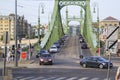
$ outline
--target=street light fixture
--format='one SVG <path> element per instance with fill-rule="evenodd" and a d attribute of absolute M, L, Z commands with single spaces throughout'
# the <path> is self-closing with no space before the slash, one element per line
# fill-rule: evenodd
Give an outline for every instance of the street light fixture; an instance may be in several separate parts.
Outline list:
<path fill-rule="evenodd" d="M 43 5 L 39 4 L 38 11 L 38 43 L 40 47 L 41 41 L 41 37 L 40 28 L 41 30 L 40 25 L 40 6 L 42 9 L 42 14 L 44 14 L 44 8 L 43 4 L 41 4 Z"/>

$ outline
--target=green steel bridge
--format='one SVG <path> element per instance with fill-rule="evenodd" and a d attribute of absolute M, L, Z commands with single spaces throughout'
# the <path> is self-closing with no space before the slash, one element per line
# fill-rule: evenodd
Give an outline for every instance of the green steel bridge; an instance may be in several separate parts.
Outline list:
<path fill-rule="evenodd" d="M 95 53 L 97 46 L 96 47 L 97 41 L 97 39 L 95 33 L 93 32 L 92 21 L 90 6 L 90 0 L 55 0 L 53 12 L 51 18 L 51 20 L 49 24 L 49 28 L 50 28 L 46 35 L 44 37 L 41 41 L 40 47 L 43 49 L 48 49 L 54 42 L 58 40 L 65 34 L 65 30 L 63 25 L 62 24 L 62 20 L 60 11 L 63 7 L 73 5 L 81 7 L 80 13 L 81 18 L 75 18 L 77 17 L 69 18 L 68 17 L 68 10 L 66 7 L 66 27 L 68 27 L 68 23 L 72 20 L 76 20 L 80 23 L 81 27 L 80 28 L 80 32 L 84 37 L 86 40 L 88 44 L 91 48 L 90 48 L 93 53 Z M 83 18 L 82 19 L 82 14 L 85 17 Z M 84 10 L 84 15 L 83 13 Z"/>

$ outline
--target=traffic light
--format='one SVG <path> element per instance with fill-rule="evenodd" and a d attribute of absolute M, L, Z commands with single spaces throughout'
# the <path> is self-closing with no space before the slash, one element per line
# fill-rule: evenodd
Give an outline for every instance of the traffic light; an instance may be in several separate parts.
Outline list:
<path fill-rule="evenodd" d="M 12 45 L 12 52 L 14 55 L 15 51 L 15 45 Z"/>

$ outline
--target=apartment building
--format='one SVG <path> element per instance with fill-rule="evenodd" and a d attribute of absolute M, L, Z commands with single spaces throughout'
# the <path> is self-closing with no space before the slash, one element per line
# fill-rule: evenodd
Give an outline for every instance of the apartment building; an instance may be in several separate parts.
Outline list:
<path fill-rule="evenodd" d="M 10 39 L 15 39 L 15 15 L 14 14 L 10 14 L 6 16 L 0 15 L 0 41 L 3 37 L 3 33 L 6 31 L 8 31 L 9 35 L 10 35 Z M 17 15 L 17 32 L 16 30 L 17 34 L 17 38 L 20 39 L 26 37 L 28 34 L 28 26 L 29 28 L 28 24 L 29 25 L 27 21 L 27 20 L 24 19 L 24 16 L 21 16 Z"/>
<path fill-rule="evenodd" d="M 104 49 L 106 49 L 111 45 L 117 40 L 120 38 L 119 35 L 120 37 L 120 33 L 119 29 L 114 32 L 108 39 L 106 39 L 119 25 L 120 21 L 117 19 L 113 17 L 110 16 L 106 18 L 101 21 L 99 25 L 101 32 L 100 30 L 101 35 L 100 33 L 100 39 L 105 42 L 106 46 L 106 48 Z M 119 44 L 115 44 L 111 49 L 111 53 L 116 54 L 117 50 L 117 45 Z"/>
<path fill-rule="evenodd" d="M 120 21 L 117 19 L 113 17 L 109 16 L 110 17 L 107 17 L 101 21 L 100 21 L 99 25 L 101 32 L 100 39 L 103 41 L 105 41 L 107 36 L 117 27 L 119 26 Z M 120 35 L 118 30 L 113 34 L 111 39 L 115 39 L 118 38 L 119 34 Z M 114 35 L 115 33 L 115 37 Z M 120 37 L 119 36 L 119 38 L 120 38 Z"/>

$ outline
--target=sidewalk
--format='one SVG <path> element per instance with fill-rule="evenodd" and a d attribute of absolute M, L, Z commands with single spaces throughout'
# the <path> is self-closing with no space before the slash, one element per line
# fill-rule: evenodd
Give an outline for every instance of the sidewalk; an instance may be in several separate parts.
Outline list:
<path fill-rule="evenodd" d="M 15 65 L 15 61 L 13 62 L 12 60 L 10 63 L 6 62 L 6 67 L 14 68 L 26 68 L 30 66 L 31 66 L 32 63 L 34 63 L 34 60 L 25 60 L 21 61 L 18 61 L 18 66 L 16 67 Z M 0 68 L 4 68 L 4 61 L 0 61 Z"/>

